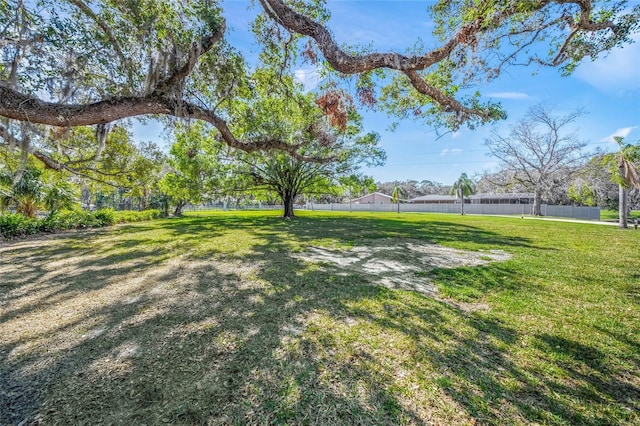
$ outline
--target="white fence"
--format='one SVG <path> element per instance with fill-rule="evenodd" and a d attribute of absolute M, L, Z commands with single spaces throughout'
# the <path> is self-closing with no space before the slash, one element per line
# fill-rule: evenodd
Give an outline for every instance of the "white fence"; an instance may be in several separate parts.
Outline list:
<path fill-rule="evenodd" d="M 185 206 L 184 211 L 195 212 L 195 211 L 232 210 L 280 210 L 284 208 L 282 205 L 253 204 L 240 205 L 232 204 L 225 205 L 221 203 L 210 205 L 189 205 Z"/>
<path fill-rule="evenodd" d="M 464 213 L 473 214 L 502 215 L 530 215 L 532 212 L 532 204 L 464 204 Z M 600 208 L 596 207 L 585 207 L 563 206 L 541 204 L 541 212 L 543 216 L 563 217 L 570 218 L 592 220 L 600 220 Z M 398 204 L 319 204 L 311 203 L 307 205 L 307 209 L 312 210 L 357 211 L 367 211 L 398 212 Z M 460 204 L 446 204 L 399 204 L 399 208 L 400 212 L 425 212 L 456 213 L 460 213 Z"/>

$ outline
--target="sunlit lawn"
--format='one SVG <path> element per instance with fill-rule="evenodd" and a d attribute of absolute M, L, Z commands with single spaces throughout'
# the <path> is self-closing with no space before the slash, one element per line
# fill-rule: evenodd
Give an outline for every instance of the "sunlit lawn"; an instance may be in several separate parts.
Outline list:
<path fill-rule="evenodd" d="M 619 214 L 618 210 L 601 210 L 600 215 L 601 220 L 608 221 L 617 221 L 619 217 Z M 629 219 L 635 220 L 636 219 L 640 219 L 640 211 L 635 210 L 637 211 L 631 211 L 629 215 Z"/>
<path fill-rule="evenodd" d="M 40 421 L 44 424 L 392 424 L 640 424 L 640 232 L 607 226 L 504 218 L 429 214 L 364 214 L 301 212 L 295 221 L 278 219 L 277 212 L 227 213 L 220 212 L 93 230 L 38 237 L 0 245 L 0 424 Z M 417 278 L 431 277 L 439 292 L 434 296 L 380 286 L 380 273 L 348 270 L 327 262 L 308 262 L 298 256 L 314 246 L 340 250 L 430 243 L 471 251 L 503 250 L 512 256 L 509 260 L 474 266 L 427 269 L 415 272 Z"/>

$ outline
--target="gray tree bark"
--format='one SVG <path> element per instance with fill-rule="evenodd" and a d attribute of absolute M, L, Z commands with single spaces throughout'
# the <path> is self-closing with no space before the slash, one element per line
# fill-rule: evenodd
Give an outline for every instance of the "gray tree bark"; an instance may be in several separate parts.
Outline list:
<path fill-rule="evenodd" d="M 621 185 L 619 185 L 619 228 L 627 228 L 628 226 L 627 221 L 628 223 L 628 191 Z"/>

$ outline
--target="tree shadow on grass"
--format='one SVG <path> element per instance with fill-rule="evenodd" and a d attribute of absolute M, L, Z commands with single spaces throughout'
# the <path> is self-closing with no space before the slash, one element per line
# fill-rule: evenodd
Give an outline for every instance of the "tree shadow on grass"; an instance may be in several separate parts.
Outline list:
<path fill-rule="evenodd" d="M 2 282 L 0 286 L 0 322 L 7 321 L 31 311 L 62 303 L 68 299 L 74 298 L 78 293 L 98 290 L 109 283 L 125 278 L 132 279 L 136 273 L 158 264 L 176 253 L 167 246 L 165 241 L 139 236 L 138 229 L 132 228 L 126 232 L 129 238 L 115 243 L 109 239 L 110 234 L 89 232 L 83 236 L 60 234 L 41 239 L 22 242 L 0 248 L 3 259 L 8 259 L 7 263 L 0 265 L 2 276 Z M 28 298 L 28 303 L 23 303 L 17 308 L 17 299 L 25 299 L 27 295 L 21 288 L 28 288 L 30 292 L 37 292 Z"/>
<path fill-rule="evenodd" d="M 423 221 L 407 221 L 400 218 L 396 219 L 386 218 L 371 218 L 354 216 L 345 218 L 341 217 L 300 218 L 290 227 L 289 232 L 299 238 L 316 238 L 326 236 L 328 231 L 332 235 L 356 245 L 362 239 L 401 238 L 411 238 L 440 244 L 457 243 L 473 243 L 484 246 L 509 247 L 533 247 L 530 238 L 507 236 L 474 226 L 429 218 Z"/>
<path fill-rule="evenodd" d="M 473 267 L 441 268 L 434 269 L 431 273 L 434 280 L 438 285 L 439 292 L 444 296 L 467 302 L 478 300 L 491 291 L 499 291 L 508 290 L 522 292 L 531 292 L 536 291 L 526 281 L 522 279 L 521 274 L 516 268 L 504 263 L 491 263 L 493 264 Z"/>
<path fill-rule="evenodd" d="M 603 326 L 596 326 L 595 328 L 601 333 L 607 336 L 615 342 L 623 347 L 627 353 L 632 354 L 628 359 L 636 365 L 636 369 L 640 369 L 640 335 L 636 334 L 631 330 L 623 328 L 611 330 L 611 328 Z"/>
<path fill-rule="evenodd" d="M 165 226 L 173 231 L 176 236 L 185 233 L 198 234 L 209 229 L 241 230 L 255 229 L 264 234 L 275 233 L 285 233 L 299 241 L 310 241 L 329 238 L 337 239 L 342 243 L 356 244 L 362 239 L 407 238 L 422 240 L 442 244 L 462 242 L 474 243 L 485 246 L 516 247 L 534 247 L 530 238 L 522 237 L 508 236 L 479 227 L 428 217 L 409 220 L 405 217 L 398 218 L 358 216 L 300 216 L 293 220 L 285 220 L 273 215 L 259 216 L 209 215 L 205 216 L 188 216 L 182 220 L 168 221 Z"/>
<path fill-rule="evenodd" d="M 431 371 L 441 374 L 433 380 L 444 394 L 443 399 L 450 398 L 474 420 L 482 424 L 527 423 L 562 423 L 588 425 L 613 424 L 623 425 L 637 422 L 640 409 L 640 388 L 626 369 L 608 364 L 606 356 L 593 345 L 583 344 L 551 334 L 536 335 L 533 347 L 526 347 L 532 353 L 526 358 L 515 358 L 514 354 L 521 350 L 526 336 L 484 312 L 464 312 L 448 304 L 435 302 L 435 315 L 421 303 L 414 305 L 403 303 L 402 315 L 371 316 L 368 311 L 352 310 L 351 315 L 373 321 L 386 330 L 396 330 L 417 342 L 410 361 L 415 365 L 431 365 Z"/>
<path fill-rule="evenodd" d="M 311 242 L 329 233 L 323 220 L 304 230 L 267 219 L 252 223 L 259 236 L 241 256 L 214 248 L 196 255 L 185 249 L 180 257 L 162 258 L 173 250 L 147 240 L 146 232 L 158 230 L 129 227 L 109 255 L 110 237 L 69 245 L 66 252 L 53 244 L 54 255 L 77 259 L 70 270 L 56 278 L 60 293 L 48 294 L 0 321 L 0 327 L 17 334 L 0 334 L 0 417 L 10 424 L 40 419 L 44 424 L 134 424 L 139 423 L 208 424 L 289 423 L 326 424 L 533 423 L 622 423 L 620 412 L 608 417 L 590 417 L 589 406 L 634 404 L 620 396 L 615 371 L 601 371 L 616 392 L 604 388 L 576 396 L 569 383 L 591 383 L 559 363 L 569 379 L 541 373 L 542 364 L 525 365 L 513 359 L 525 336 L 486 313 L 468 313 L 452 305 L 413 292 L 397 291 L 370 285 L 377 279 L 374 273 L 349 273 L 327 264 L 321 268 L 290 256 L 292 241 Z M 46 291 L 46 256 L 35 259 L 15 252 L 12 257 L 24 271 L 42 268 L 32 281 L 22 281 L 14 275 L 9 293 L 12 304 Z M 573 355 L 590 349 L 540 334 L 538 347 L 528 348 L 543 358 L 551 346 Z M 329 230 L 342 242 L 362 235 L 387 237 L 388 228 L 368 232 L 366 222 Z M 201 218 L 205 233 L 235 232 L 247 228 L 241 221 L 219 220 L 212 228 Z M 165 232 L 176 236 L 180 245 L 204 237 L 198 233 L 190 234 L 167 220 Z M 415 227 L 404 227 L 394 233 L 396 238 L 422 238 Z M 496 277 L 505 272 L 497 267 L 492 273 L 487 267 L 475 277 Z M 492 290 L 511 284 L 497 279 L 488 284 Z M 603 363 L 587 363 L 585 367 L 596 371 Z M 488 245 L 498 244 L 502 237 L 496 233 Z M 461 227 L 459 236 L 477 232 Z M 97 256 L 82 256 L 90 249 Z M 516 240 L 513 245 L 530 244 Z"/>
<path fill-rule="evenodd" d="M 604 406 L 613 401 L 630 413 L 640 413 L 640 387 L 636 384 L 632 383 L 628 374 L 618 370 L 618 366 L 611 365 L 606 355 L 593 346 L 573 341 L 563 337 L 544 333 L 536 336 L 536 345 L 543 353 L 545 360 L 552 363 L 574 382 L 578 385 L 570 388 L 565 385 L 555 382 L 550 382 L 549 386 L 554 392 L 563 393 L 571 393 L 578 399 L 598 402 Z"/>
<path fill-rule="evenodd" d="M 312 362 L 300 360 L 301 364 L 291 364 L 286 338 L 298 338 L 298 327 L 304 327 L 304 315 L 319 309 L 331 309 L 335 298 L 352 297 L 359 289 L 342 286 L 305 286 L 298 283 L 264 283 L 247 281 L 247 277 L 226 270 L 225 266 L 209 262 L 198 264 L 194 261 L 174 268 L 152 272 L 142 285 L 110 301 L 85 310 L 80 321 L 70 321 L 60 326 L 49 327 L 46 333 L 30 334 L 1 345 L 3 389 L 10 389 L 2 398 L 2 417 L 16 423 L 39 416 L 47 424 L 70 423 L 109 423 L 164 422 L 192 424 L 208 423 L 234 423 L 293 420 L 312 413 L 320 397 L 328 412 L 316 414 L 318 423 L 349 418 L 350 413 L 374 421 L 397 405 L 391 395 L 381 396 L 382 409 L 372 411 L 361 407 L 358 400 L 326 390 L 318 383 L 319 367 Z M 310 386 L 319 386 L 303 403 L 283 400 L 286 389 L 281 382 L 295 372 L 295 377 L 307 377 Z M 21 320 L 51 307 L 42 306 L 15 319 Z M 322 274 L 311 279 L 315 284 L 327 282 L 328 274 Z M 280 266 L 295 266 L 282 261 Z"/>
<path fill-rule="evenodd" d="M 505 349 L 505 345 L 495 343 L 496 324 L 484 328 L 476 339 L 461 339 L 455 348 L 441 356 L 438 362 L 447 371 L 445 391 L 463 406 L 474 418 L 482 423 L 497 424 L 504 423 L 505 418 L 519 419 L 516 423 L 562 423 L 588 425 L 613 424 L 629 424 L 635 418 L 633 412 L 637 413 L 639 388 L 624 381 L 619 371 L 608 371 L 590 367 L 583 374 L 579 374 L 567 364 L 557 363 L 555 370 L 546 364 L 544 348 L 536 352 L 536 357 L 524 365 L 514 362 L 508 355 L 510 351 Z M 569 352 L 579 344 L 554 336 L 546 340 L 553 340 L 556 350 Z M 604 380 L 594 379 L 594 375 L 607 376 Z M 596 351 L 593 347 L 582 346 L 583 350 Z M 486 325 L 484 320 L 475 323 Z"/>

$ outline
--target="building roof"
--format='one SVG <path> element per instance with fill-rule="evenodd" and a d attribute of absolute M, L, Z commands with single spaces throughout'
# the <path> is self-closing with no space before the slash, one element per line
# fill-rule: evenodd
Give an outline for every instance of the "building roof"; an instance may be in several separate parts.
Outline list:
<path fill-rule="evenodd" d="M 482 194 L 478 194 L 472 195 L 467 198 L 471 199 L 513 199 L 530 198 L 534 198 L 535 193 L 484 193 Z"/>
<path fill-rule="evenodd" d="M 448 201 L 457 200 L 457 196 L 447 195 L 425 195 L 423 196 L 417 197 L 409 200 L 409 202 L 424 201 Z"/>
<path fill-rule="evenodd" d="M 373 196 L 375 195 L 390 199 L 394 198 L 393 197 L 389 195 L 379 192 L 373 192 L 357 198 L 351 200 L 353 203 L 353 201 L 357 201 L 363 199 L 367 197 Z"/>

